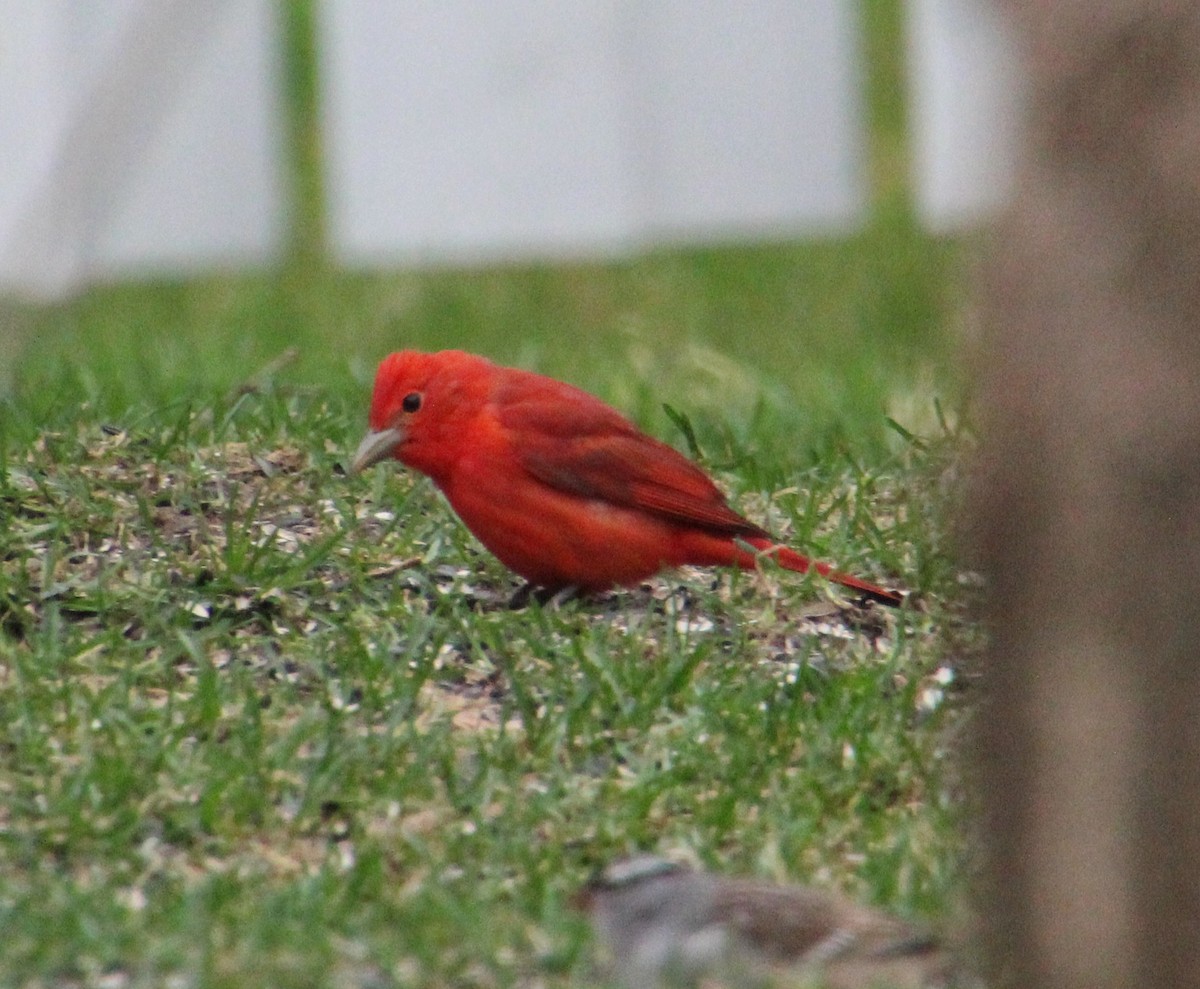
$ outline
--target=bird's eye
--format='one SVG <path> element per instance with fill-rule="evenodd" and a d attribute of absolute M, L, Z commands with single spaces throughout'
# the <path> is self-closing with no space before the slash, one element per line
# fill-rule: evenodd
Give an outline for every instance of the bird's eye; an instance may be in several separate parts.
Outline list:
<path fill-rule="evenodd" d="M 414 413 L 420 409 L 422 401 L 422 397 L 420 393 L 413 392 L 405 396 L 402 402 L 401 408 L 406 413 Z"/>

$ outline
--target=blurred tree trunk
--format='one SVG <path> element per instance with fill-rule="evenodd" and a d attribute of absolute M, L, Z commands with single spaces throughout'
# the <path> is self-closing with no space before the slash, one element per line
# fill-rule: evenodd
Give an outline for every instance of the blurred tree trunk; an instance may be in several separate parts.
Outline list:
<path fill-rule="evenodd" d="M 1200 986 L 1200 3 L 1124 0 L 1008 0 L 1027 56 L 1032 93 L 1026 151 L 1015 206 L 1003 223 L 984 275 L 986 360 L 981 392 L 985 443 L 972 504 L 985 569 L 990 575 L 988 701 L 981 718 L 978 754 L 988 853 L 987 934 L 992 970 L 1005 972 L 1004 984 L 1040 989 Z"/>

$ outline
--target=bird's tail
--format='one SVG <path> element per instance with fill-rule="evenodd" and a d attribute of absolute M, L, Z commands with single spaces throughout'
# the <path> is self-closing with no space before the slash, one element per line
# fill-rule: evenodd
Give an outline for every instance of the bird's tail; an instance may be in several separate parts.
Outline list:
<path fill-rule="evenodd" d="M 766 541 L 750 540 L 751 545 L 772 558 L 781 566 L 794 572 L 805 573 L 810 569 L 814 569 L 825 578 L 862 594 L 882 604 L 894 607 L 901 606 L 904 597 L 899 593 L 835 570 L 828 564 L 812 561 L 803 555 L 787 547 L 773 544 Z"/>

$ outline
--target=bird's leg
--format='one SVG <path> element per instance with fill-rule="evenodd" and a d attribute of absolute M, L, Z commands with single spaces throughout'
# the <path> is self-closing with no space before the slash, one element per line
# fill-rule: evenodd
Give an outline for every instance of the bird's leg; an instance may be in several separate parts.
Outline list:
<path fill-rule="evenodd" d="M 542 587 L 526 582 L 513 594 L 508 603 L 508 609 L 517 610 L 527 607 L 531 600 L 536 601 L 544 608 L 551 610 L 555 610 L 570 601 L 583 596 L 579 587 L 572 585 L 554 589 Z"/>
<path fill-rule="evenodd" d="M 537 598 L 543 607 L 549 610 L 556 610 L 570 601 L 575 600 L 584 596 L 583 592 L 576 585 L 569 585 L 549 593 L 544 597 Z"/>
<path fill-rule="evenodd" d="M 538 586 L 530 582 L 524 582 L 512 595 L 509 600 L 507 606 L 509 610 L 519 610 L 525 608 L 533 597 Z"/>

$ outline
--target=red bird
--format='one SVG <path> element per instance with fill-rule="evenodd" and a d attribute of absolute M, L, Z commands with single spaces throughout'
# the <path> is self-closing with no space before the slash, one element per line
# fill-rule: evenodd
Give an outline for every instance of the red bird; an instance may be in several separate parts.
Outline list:
<path fill-rule="evenodd" d="M 804 574 L 811 566 L 827 578 L 888 605 L 900 605 L 902 595 L 832 569 L 776 543 L 769 533 L 732 510 L 720 490 L 704 471 L 673 448 L 645 434 L 610 406 L 571 385 L 529 371 L 504 367 L 463 351 L 422 352 L 402 351 L 385 357 L 377 371 L 367 433 L 354 456 L 353 473 L 390 456 L 431 478 L 472 533 L 508 567 L 533 584 L 552 591 L 572 589 L 587 593 L 639 582 L 665 568 L 682 565 L 755 567 L 760 555 L 771 557 L 781 566 Z"/>

